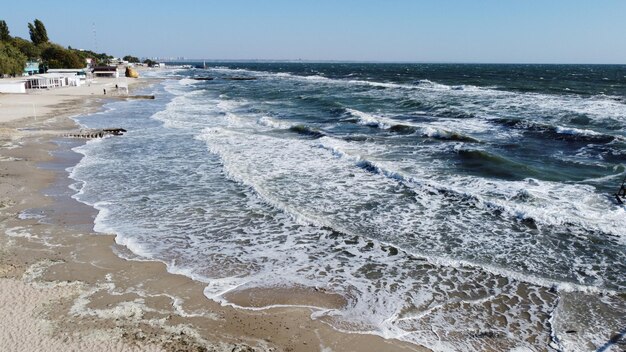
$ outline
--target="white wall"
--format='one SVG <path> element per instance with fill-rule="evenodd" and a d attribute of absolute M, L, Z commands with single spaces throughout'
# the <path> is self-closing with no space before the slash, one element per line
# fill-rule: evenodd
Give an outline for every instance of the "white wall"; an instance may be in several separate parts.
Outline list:
<path fill-rule="evenodd" d="M 0 93 L 26 93 L 25 82 L 0 82 Z"/>

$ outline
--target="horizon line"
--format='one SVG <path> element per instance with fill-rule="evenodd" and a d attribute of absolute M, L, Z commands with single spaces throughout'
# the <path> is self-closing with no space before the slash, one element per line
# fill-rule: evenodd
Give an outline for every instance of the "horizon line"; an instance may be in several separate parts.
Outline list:
<path fill-rule="evenodd" d="M 330 60 L 288 59 L 218 59 L 200 58 L 166 59 L 161 57 L 161 62 L 200 62 L 204 61 L 211 62 L 228 62 L 251 63 L 259 62 L 268 63 L 353 63 L 376 64 L 454 64 L 467 65 L 471 64 L 512 65 L 603 65 L 626 66 L 626 63 L 571 63 L 563 62 L 500 62 L 478 61 L 474 62 L 468 61 L 422 61 L 400 60 Z M 141 57 L 145 59 L 155 57 Z"/>

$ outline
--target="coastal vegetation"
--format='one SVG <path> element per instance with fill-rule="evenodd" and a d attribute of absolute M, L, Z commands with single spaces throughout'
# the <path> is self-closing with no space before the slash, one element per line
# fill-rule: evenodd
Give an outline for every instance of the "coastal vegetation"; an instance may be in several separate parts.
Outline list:
<path fill-rule="evenodd" d="M 154 61 L 149 59 L 146 59 L 142 62 L 145 64 L 149 67 L 153 67 L 157 62 Z"/>
<path fill-rule="evenodd" d="M 0 41 L 6 41 L 10 40 L 10 33 L 7 25 L 5 21 L 0 21 Z"/>
<path fill-rule="evenodd" d="M 26 56 L 21 53 L 17 48 L 3 41 L 0 41 L 0 72 L 5 74 L 14 75 L 20 74 L 24 70 L 24 66 L 26 62 Z"/>
<path fill-rule="evenodd" d="M 127 55 L 123 57 L 123 60 L 128 62 L 131 63 L 139 63 L 140 61 L 140 59 L 134 56 L 128 55 Z"/>
<path fill-rule="evenodd" d="M 27 62 L 30 61 L 39 62 L 42 69 L 53 68 L 84 68 L 86 65 L 86 59 L 91 59 L 93 65 L 107 65 L 113 56 L 103 53 L 99 53 L 89 50 L 83 50 L 75 49 L 70 46 L 66 47 L 50 41 L 45 25 L 41 20 L 35 19 L 32 23 L 28 23 L 30 40 L 19 37 L 12 37 L 7 24 L 4 20 L 0 20 L 0 75 L 21 75 Z M 136 57 L 128 55 L 123 60 L 135 63 L 141 61 Z"/>
<path fill-rule="evenodd" d="M 82 68 L 86 66 L 85 60 L 78 55 L 75 50 L 66 49 L 59 45 L 55 44 L 46 44 L 41 54 L 41 58 L 48 68 Z"/>
<path fill-rule="evenodd" d="M 43 23 L 39 20 L 35 18 L 34 23 L 28 23 L 29 32 L 31 40 L 35 45 L 39 45 L 44 44 L 49 42 L 49 37 L 48 39 L 47 31 Z"/>

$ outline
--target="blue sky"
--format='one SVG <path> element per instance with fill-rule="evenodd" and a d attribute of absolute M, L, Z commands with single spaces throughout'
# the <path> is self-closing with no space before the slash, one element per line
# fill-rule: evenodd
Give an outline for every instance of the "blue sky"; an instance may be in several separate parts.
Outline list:
<path fill-rule="evenodd" d="M 8 22 L 12 35 L 28 38 L 27 23 L 37 17 L 45 22 L 51 41 L 79 48 L 94 49 L 93 23 L 95 23 L 98 50 L 119 56 L 130 54 L 137 56 L 182 56 L 190 58 L 229 59 L 271 59 L 445 62 L 603 63 L 626 63 L 626 0 L 347 0 L 226 0 L 130 1 L 109 0 L 105 1 L 31 0 L 26 3 L 10 0 L 3 3 L 0 18 Z"/>

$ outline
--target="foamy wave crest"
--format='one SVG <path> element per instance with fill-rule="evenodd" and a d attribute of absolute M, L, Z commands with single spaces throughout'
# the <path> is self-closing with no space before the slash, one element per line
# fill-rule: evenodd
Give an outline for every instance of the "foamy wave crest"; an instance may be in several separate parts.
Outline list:
<path fill-rule="evenodd" d="M 200 81 L 189 78 L 182 78 L 179 82 L 180 85 L 186 86 L 199 83 L 199 82 Z"/>
<path fill-rule="evenodd" d="M 537 294 L 545 299 L 533 316 L 554 306 L 555 292 L 599 293 L 614 294 L 612 290 L 603 289 L 601 280 L 589 285 L 574 278 L 545 277 L 545 261 L 552 249 L 538 247 L 535 252 L 527 252 L 521 238 L 498 236 L 499 229 L 511 228 L 511 220 L 506 216 L 490 225 L 494 238 L 480 229 L 480 214 L 495 209 L 495 204 L 481 206 L 480 198 L 488 199 L 503 190 L 499 183 L 489 184 L 471 183 L 472 179 L 460 179 L 445 187 L 436 181 L 412 176 L 394 169 L 393 163 L 377 161 L 353 152 L 354 145 L 329 137 L 323 137 L 315 141 L 302 140 L 296 141 L 261 135 L 250 138 L 244 133 L 221 128 L 205 130 L 198 138 L 206 142 L 209 150 L 219 156 L 229 177 L 251 189 L 264 201 L 303 225 L 340 231 L 342 241 L 328 244 L 331 253 L 345 253 L 350 259 L 344 262 L 334 257 L 315 255 L 316 261 L 321 261 L 329 268 L 341 268 L 340 272 L 333 271 L 334 283 L 326 282 L 326 276 L 306 276 L 302 271 L 292 276 L 281 266 L 281 280 L 308 286 L 327 287 L 346 296 L 350 300 L 346 309 L 315 313 L 315 317 L 328 322 L 339 330 L 367 332 L 417 342 L 436 350 L 442 350 L 432 335 L 420 333 L 421 327 L 445 316 L 455 316 L 455 323 L 446 323 L 446 331 L 455 330 L 459 324 L 477 329 L 501 330 L 482 324 L 496 320 L 478 313 L 482 304 L 500 301 L 500 294 L 516 296 L 506 312 L 514 312 L 527 297 L 515 295 L 516 290 L 537 290 Z M 448 247 L 440 252 L 424 249 L 440 246 L 447 230 L 462 238 L 464 252 L 468 247 L 481 251 L 479 243 L 492 242 L 493 255 L 510 264 L 511 260 L 523 259 L 517 272 L 494 263 L 459 259 L 456 249 Z M 207 296 L 222 300 L 224 292 L 254 287 L 272 287 L 270 276 L 276 271 L 266 267 L 260 276 L 248 276 L 239 280 L 220 281 L 207 287 Z M 479 282 L 482 275 L 492 282 L 509 282 L 504 286 L 493 287 L 494 293 L 474 299 L 459 299 L 447 295 L 465 282 Z M 428 269 L 425 277 L 435 280 L 416 281 L 415 265 L 410 269 L 397 257 L 407 255 L 426 259 Z M 441 277 L 457 282 L 441 301 L 431 302 L 440 292 L 432 286 L 435 282 L 443 284 Z M 444 345 L 455 350 L 473 350 L 467 338 L 457 339 L 448 336 Z M 309 246 L 304 242 L 288 247 L 293 251 L 325 247 L 326 238 L 315 237 L 316 246 Z M 358 273 L 371 265 L 380 281 L 368 279 Z M 573 266 L 585 267 L 592 258 L 583 258 Z M 333 191 L 333 199 L 312 196 Z M 508 322 L 519 321 L 519 316 L 504 314 Z M 460 301 L 465 308 L 460 311 L 450 309 Z M 404 251 L 399 251 L 391 243 L 403 242 Z M 439 218 L 457 209 L 457 217 Z M 397 186 L 398 182 L 405 184 L 413 193 Z M 571 259 L 575 257 L 567 248 L 565 255 Z M 419 236 L 414 236 L 410 229 L 419 229 Z M 414 203 L 406 203 L 405 197 L 414 198 Z M 331 160 L 324 154 L 324 150 L 331 151 Z M 421 292 L 425 295 L 412 296 L 409 292 Z M 420 245 L 412 244 L 417 239 L 425 242 Z M 291 267 L 303 269 L 301 265 L 292 263 Z M 346 271 L 346 265 L 353 265 L 357 267 Z M 292 165 L 287 171 L 283 164 Z M 472 231 L 462 230 L 465 225 Z M 254 143 L 241 142 L 254 139 Z M 298 258 L 308 258 L 303 253 Z M 432 285 L 425 290 L 422 285 Z M 510 328 L 501 326 L 503 332 Z"/>
<path fill-rule="evenodd" d="M 496 89 L 492 87 L 481 87 L 469 85 L 451 86 L 427 80 L 419 80 L 416 85 L 382 82 L 355 80 L 331 79 L 318 77 L 313 79 L 323 83 L 358 85 L 414 91 L 420 99 L 436 107 L 441 102 L 447 102 L 452 99 L 461 103 L 459 108 L 455 108 L 453 115 L 463 114 L 472 117 L 476 116 L 486 118 L 513 114 L 523 116 L 529 113 L 534 114 L 550 114 L 556 117 L 564 119 L 569 116 L 562 113 L 587 115 L 599 122 L 606 120 L 623 121 L 626 114 L 626 104 L 604 96 L 598 96 L 590 98 L 573 95 L 560 96 L 536 93 L 519 93 Z M 449 109 L 448 103 L 442 104 L 442 109 Z M 433 113 L 437 113 L 439 109 L 435 108 Z M 444 117 L 450 113 L 444 111 Z"/>
<path fill-rule="evenodd" d="M 572 114 L 580 114 L 587 115 L 599 122 L 607 120 L 616 122 L 623 121 L 626 114 L 626 104 L 613 98 L 601 95 L 589 98 L 575 95 L 553 95 L 537 93 L 522 93 L 507 91 L 491 87 L 482 87 L 470 85 L 448 85 L 425 79 L 418 81 L 413 84 L 334 78 L 330 78 L 319 75 L 299 75 L 288 73 L 278 73 L 239 69 L 213 68 L 221 72 L 234 73 L 244 73 L 271 78 L 296 80 L 313 83 L 354 86 L 368 86 L 408 92 L 407 94 L 416 98 L 432 107 L 430 112 L 437 115 L 440 109 L 449 109 L 447 102 L 452 100 L 459 103 L 453 114 L 472 117 L 491 118 L 498 116 L 535 116 L 539 114 L 543 116 L 549 115 L 559 119 L 565 119 Z M 442 111 L 443 116 L 448 116 L 450 112 Z"/>
<path fill-rule="evenodd" d="M 387 119 L 381 116 L 376 116 L 354 109 L 347 108 L 346 111 L 351 115 L 358 118 L 358 123 L 364 125 L 377 127 L 381 129 L 388 129 L 396 123 L 389 119 Z"/>
<path fill-rule="evenodd" d="M 442 211 L 448 207 L 441 202 L 449 202 L 451 207 L 463 207 L 467 213 L 468 219 L 479 219 L 478 213 L 488 211 L 499 217 L 502 225 L 494 224 L 495 228 L 507 229 L 516 221 L 531 222 L 530 232 L 534 226 L 541 228 L 545 226 L 548 233 L 554 228 L 567 227 L 575 232 L 586 231 L 598 231 L 620 236 L 623 216 L 617 208 L 607 216 L 606 211 L 607 202 L 593 193 L 593 188 L 566 186 L 554 183 L 493 181 L 469 177 L 462 177 L 450 180 L 445 185 L 434 180 L 407 174 L 395 168 L 393 163 L 372 160 L 347 151 L 345 147 L 349 143 L 329 137 L 321 137 L 317 145 L 328 150 L 341 159 L 345 159 L 360 169 L 372 175 L 381 175 L 390 180 L 399 181 L 416 192 L 422 202 L 441 204 L 426 207 L 430 211 L 443 206 Z M 346 233 L 355 233 L 355 229 L 344 228 L 336 222 L 329 223 L 327 218 L 316 215 L 313 209 L 303 210 L 301 206 L 308 208 L 311 204 L 290 205 L 295 199 L 289 197 L 281 202 L 280 208 L 306 222 L 339 228 Z M 240 182 L 247 183 L 252 179 L 264 180 L 272 175 L 258 175 L 250 179 L 236 167 L 233 161 L 238 160 L 249 171 L 248 161 L 243 161 L 240 154 L 224 154 L 224 143 L 212 142 L 210 151 L 217 153 L 227 160 L 229 173 Z M 264 186 L 257 184 L 254 189 L 265 199 L 276 199 L 276 189 L 268 184 Z M 587 199 L 586 204 L 595 201 L 594 207 L 573 207 L 572 194 L 578 199 Z M 302 157 L 311 153 L 294 145 L 282 148 Z M 261 169 L 271 166 L 273 159 L 263 158 L 259 165 L 264 165 Z M 387 224 L 375 227 L 380 235 L 386 236 Z M 233 133 L 222 130 L 215 130 L 210 132 L 222 137 Z M 369 181 L 372 185 L 380 183 L 378 187 L 385 188 L 385 181 L 375 181 L 375 177 Z M 353 194 L 350 202 L 354 202 L 362 196 Z M 319 172 L 315 172 L 307 177 L 320 177 Z M 547 203 L 551 206 L 537 207 L 534 203 L 543 204 Z M 425 217 L 435 219 L 439 215 L 431 214 Z M 585 216 L 595 218 L 591 221 L 585 221 Z M 284 162 L 288 162 L 291 157 L 283 156 Z M 534 269 L 538 275 L 542 270 L 538 267 Z M 349 178 L 349 168 L 343 178 Z M 322 163 L 330 167 L 328 159 Z M 532 265 L 542 266 L 539 261 Z M 263 138 L 268 142 L 277 140 Z M 429 228 L 421 223 L 420 228 Z M 432 229 L 433 234 L 441 230 Z M 432 197 L 436 194 L 442 195 L 438 197 Z M 433 223 L 436 229 L 439 224 Z M 603 217 L 603 221 L 596 220 Z M 345 206 L 349 203 L 341 203 Z M 396 214 L 389 210 L 390 214 Z"/>
<path fill-rule="evenodd" d="M 467 142 L 478 142 L 480 141 L 469 136 L 462 135 L 462 134 L 441 129 L 432 127 L 425 127 L 423 130 L 423 134 L 426 136 L 437 139 L 454 141 Z"/>
<path fill-rule="evenodd" d="M 475 200 L 475 205 L 488 210 L 497 210 L 517 219 L 529 219 L 538 224 L 558 228 L 574 226 L 589 231 L 594 231 L 616 236 L 622 244 L 626 244 L 626 236 L 622 230 L 626 225 L 626 209 L 614 205 L 604 197 L 596 193 L 593 186 L 585 185 L 569 185 L 560 183 L 530 179 L 523 181 L 501 181 L 472 177 L 456 177 L 446 179 L 446 184 L 436 182 L 431 179 L 420 179 L 391 168 L 393 164 L 388 162 L 382 163 L 365 159 L 361 155 L 345 152 L 346 142 L 325 136 L 320 142 L 320 146 L 331 151 L 335 155 L 355 162 L 357 166 L 403 182 L 409 185 L 425 186 L 429 189 L 446 193 L 450 192 L 460 198 L 470 197 Z"/>
<path fill-rule="evenodd" d="M 277 121 L 267 116 L 262 116 L 257 120 L 259 124 L 276 129 L 288 129 L 292 127 L 292 125 L 290 124 Z"/>
<path fill-rule="evenodd" d="M 603 138 L 577 138 L 590 131 L 616 130 L 595 125 L 594 116 L 574 116 L 553 105 L 553 110 L 534 104 L 550 95 L 521 94 L 467 86 L 446 86 L 429 80 L 402 85 L 393 83 L 354 81 L 355 75 L 342 79 L 249 71 L 244 74 L 257 76 L 269 95 L 235 84 L 195 85 L 175 78 L 162 83 L 175 98 L 164 107 L 160 101 L 131 103 L 133 107 L 102 115 L 98 120 L 134 127 L 125 137 L 91 141 L 81 147 L 86 156 L 71 173 L 77 180 L 77 198 L 99 209 L 96 230 L 117 233 L 117 242 L 142 256 L 165 262 L 168 269 L 206 283 L 205 296 L 228 305 L 234 295 L 249 289 L 303 288 L 340 294 L 348 303 L 339 309 L 313 309 L 313 317 L 344 331 L 367 333 L 418 343 L 436 351 L 515 350 L 541 350 L 556 340 L 565 349 L 591 341 L 607 341 L 623 325 L 626 260 L 624 233 L 626 213 L 591 186 L 569 183 L 470 176 L 456 168 L 458 160 L 481 163 L 495 160 L 504 170 L 515 165 L 514 158 L 498 151 L 520 141 L 527 130 L 493 122 L 502 114 L 515 120 L 543 123 L 548 128 L 532 129 L 532 137 L 550 136 L 552 144 L 590 145 Z M 576 103 L 576 96 L 560 96 L 543 104 Z M 599 146 L 611 151 L 622 146 L 619 141 Z M 142 108 L 159 103 L 160 112 Z M 242 72 L 218 68 L 225 75 Z M 293 100 L 297 94 L 314 98 Z M 479 138 L 487 143 L 467 145 Z M 365 111 L 342 109 L 352 105 Z M 414 109 L 428 111 L 419 117 Z"/>
<path fill-rule="evenodd" d="M 422 79 L 417 82 L 418 87 L 426 89 L 439 90 L 451 90 L 452 88 L 453 87 L 447 85 L 434 82 L 426 79 Z"/>
<path fill-rule="evenodd" d="M 392 119 L 377 115 L 370 114 L 354 109 L 347 108 L 346 111 L 351 115 L 357 118 L 359 124 L 400 133 L 414 133 L 419 131 L 422 136 L 440 140 L 466 142 L 480 142 L 476 139 L 457 132 L 449 131 L 439 127 L 430 126 L 429 124 L 418 124 L 406 121 Z"/>
<path fill-rule="evenodd" d="M 557 126 L 556 128 L 556 132 L 560 134 L 574 135 L 591 136 L 599 136 L 603 134 L 587 129 L 580 129 L 569 127 L 565 127 Z"/>
<path fill-rule="evenodd" d="M 231 73 L 249 73 L 253 74 L 264 73 L 263 71 L 259 71 L 244 69 L 235 69 L 227 67 L 221 66 L 215 66 L 217 67 L 212 67 L 207 70 L 218 72 Z"/>

